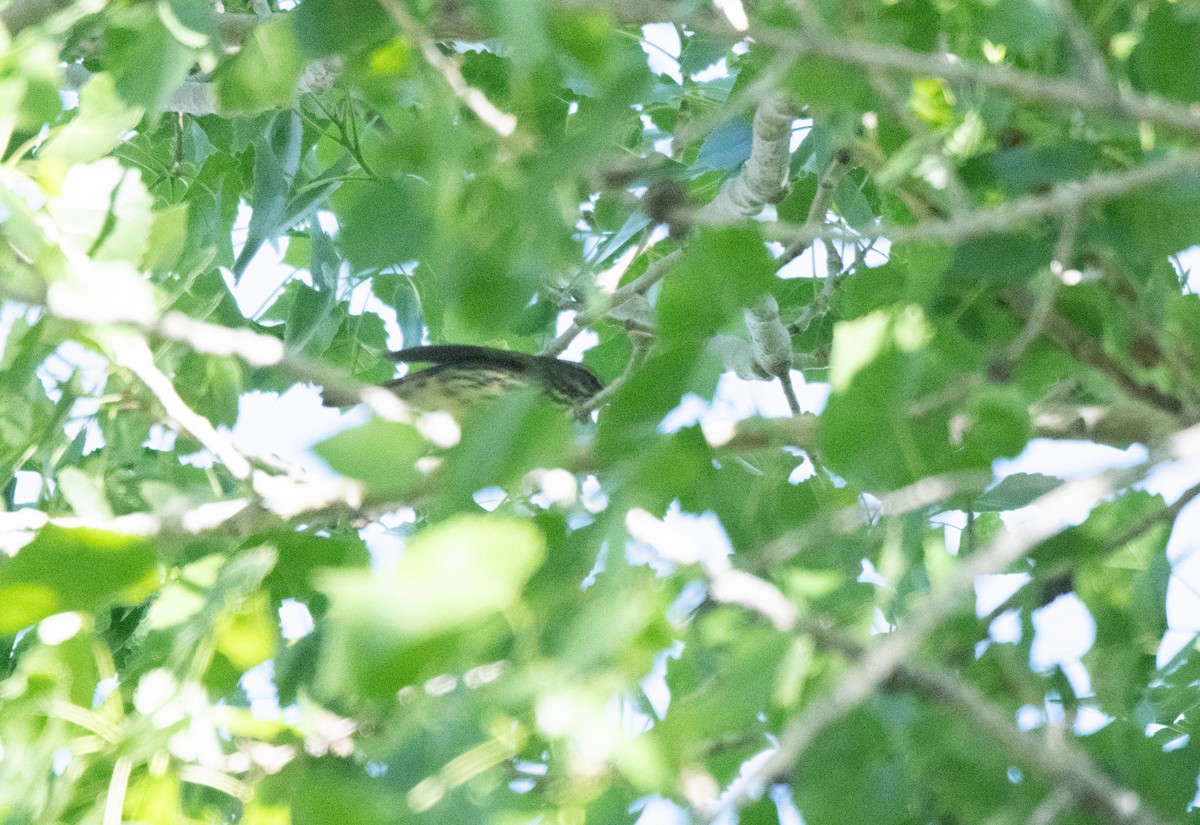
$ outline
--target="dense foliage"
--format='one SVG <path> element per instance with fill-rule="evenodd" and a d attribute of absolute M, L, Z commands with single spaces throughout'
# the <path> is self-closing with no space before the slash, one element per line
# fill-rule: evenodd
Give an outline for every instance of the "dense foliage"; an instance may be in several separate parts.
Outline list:
<path fill-rule="evenodd" d="M 5 489 L 0 566 L 0 819 L 8 823 L 288 823 L 709 821 L 839 823 L 1184 822 L 1198 787 L 1196 615 L 1166 611 L 1191 539 L 1173 525 L 1199 490 L 1200 306 L 1178 254 L 1200 240 L 1200 15 L 1193 4 L 1084 0 L 780 0 L 664 3 L 371 1 L 8 0 L 0 36 L 0 458 Z M 584 423 L 526 393 L 513 393 L 454 422 L 414 412 L 369 386 L 395 374 L 386 349 L 423 343 L 477 343 L 535 354 L 578 353 L 607 386 Z M 251 393 L 279 393 L 314 384 L 372 411 L 313 448 L 337 475 L 306 472 L 231 430 Z M 1042 437 L 1127 448 L 1121 469 L 993 476 L 993 465 Z M 1066 603 L 1095 635 L 1081 653 L 1046 663 L 1034 648 L 1071 629 L 1041 621 Z M 318 412 L 315 395 L 293 392 L 276 427 Z M 757 398 L 794 415 L 759 416 L 744 399 Z M 1164 468 L 1177 483 L 1141 485 Z M 975 587 L 1008 587 L 987 604 Z"/>

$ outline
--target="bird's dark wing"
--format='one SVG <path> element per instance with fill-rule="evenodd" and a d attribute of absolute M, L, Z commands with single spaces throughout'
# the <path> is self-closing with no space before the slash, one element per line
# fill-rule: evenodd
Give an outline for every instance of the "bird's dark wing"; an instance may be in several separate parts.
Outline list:
<path fill-rule="evenodd" d="M 449 344 L 412 347 L 388 353 L 388 359 L 402 363 L 428 363 L 443 365 L 489 364 L 496 368 L 506 368 L 522 372 L 534 369 L 539 357 L 517 352 L 474 345 Z"/>

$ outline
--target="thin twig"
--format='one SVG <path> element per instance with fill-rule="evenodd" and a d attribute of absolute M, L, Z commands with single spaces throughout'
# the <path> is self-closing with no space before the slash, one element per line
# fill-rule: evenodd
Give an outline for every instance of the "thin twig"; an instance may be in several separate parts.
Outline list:
<path fill-rule="evenodd" d="M 458 98 L 486 125 L 503 138 L 508 138 L 514 133 L 517 123 L 516 116 L 502 111 L 489 101 L 483 93 L 467 83 L 457 62 L 442 54 L 433 39 L 426 34 L 408 12 L 401 0 L 379 0 L 402 34 L 418 44 L 427 62 L 441 73 L 447 84 Z"/>
<path fill-rule="evenodd" d="M 1116 199 L 1139 189 L 1167 182 L 1200 171 L 1200 150 L 1180 150 L 1163 159 L 1118 172 L 1099 172 L 1080 181 L 1057 185 L 1046 194 L 1023 197 L 990 209 L 982 209 L 948 219 L 928 218 L 916 224 L 891 224 L 880 222 L 867 225 L 842 228 L 780 222 L 764 225 L 765 234 L 778 241 L 810 243 L 815 240 L 865 240 L 883 238 L 893 243 L 937 241 L 954 244 L 980 236 L 1016 231 L 1037 220 L 1058 217 L 1089 204 Z M 683 217 L 697 224 L 721 224 L 698 210 Z"/>
<path fill-rule="evenodd" d="M 958 493 L 983 490 L 993 480 L 990 471 L 965 471 L 924 478 L 880 497 L 879 513 L 894 516 L 917 511 L 945 501 L 949 497 Z M 776 565 L 834 537 L 852 532 L 866 525 L 868 520 L 860 506 L 847 506 L 814 523 L 787 533 L 766 545 L 758 555 L 765 565 Z"/>
<path fill-rule="evenodd" d="M 1125 366 L 1108 354 L 1095 339 L 1081 331 L 1052 308 L 1042 310 L 1045 314 L 1040 325 L 1045 336 L 1071 355 L 1099 370 L 1112 379 L 1119 387 L 1131 397 L 1174 416 L 1178 416 L 1185 411 L 1183 401 L 1149 384 L 1143 383 L 1129 373 Z M 1030 317 L 1036 309 L 1034 302 L 1025 292 L 1014 288 L 1001 293 L 1001 300 L 1023 316 Z"/>
<path fill-rule="evenodd" d="M 906 614 L 906 623 L 868 647 L 822 700 L 813 703 L 781 732 L 777 751 L 750 774 L 741 793 L 730 795 L 728 806 L 738 806 L 759 795 L 770 782 L 790 772 L 815 737 L 862 703 L 895 674 L 936 628 L 954 614 L 964 599 L 972 595 L 975 582 L 980 576 L 1002 573 L 1042 542 L 1063 530 L 1063 514 L 1092 506 L 1111 493 L 1138 480 L 1151 465 L 1168 459 L 1192 459 L 1200 454 L 1200 425 L 1194 425 L 1151 447 L 1148 458 L 1134 467 L 1110 471 L 1097 476 L 1068 482 L 1031 503 L 1032 516 L 1018 528 L 999 535 L 992 543 L 959 563 L 950 581 L 939 591 L 924 598 Z M 1122 821 L 1157 822 L 1153 815 L 1136 807 Z"/>
<path fill-rule="evenodd" d="M 790 160 L 791 125 L 797 115 L 794 107 L 782 94 L 774 93 L 762 100 L 753 120 L 751 154 L 738 175 L 726 182 L 714 200 L 698 210 L 697 214 L 712 222 L 719 223 L 741 220 L 757 215 L 765 205 L 778 199 L 784 191 Z M 635 294 L 643 294 L 661 280 L 682 255 L 681 249 L 676 249 L 649 265 L 643 274 L 586 310 L 576 315 L 568 329 L 558 336 L 543 350 L 543 355 L 560 355 L 582 331 L 600 320 Z"/>
<path fill-rule="evenodd" d="M 634 345 L 632 354 L 622 374 L 612 381 L 602 390 L 590 399 L 579 409 L 580 413 L 585 415 L 598 408 L 608 401 L 632 376 L 644 361 L 649 351 L 645 337 L 639 335 L 633 337 Z"/>
<path fill-rule="evenodd" d="M 1055 301 L 1062 278 L 1073 258 L 1080 221 L 1080 210 L 1076 208 L 1068 212 L 1063 220 L 1053 257 L 1048 270 L 1041 273 L 1041 277 L 1035 278 L 1038 291 L 1023 328 L 1008 346 L 1003 357 L 1010 363 L 1016 362 L 1025 351 L 1042 333 L 1047 320 L 1054 309 Z"/>
<path fill-rule="evenodd" d="M 192 410 L 180 396 L 168 377 L 155 365 L 151 351 L 144 338 L 124 331 L 108 337 L 114 362 L 134 373 L 158 400 L 167 416 L 180 428 L 191 435 L 223 463 L 234 478 L 244 481 L 249 478 L 252 468 L 250 462 L 239 452 L 230 439 L 220 432 L 205 418 Z"/>
<path fill-rule="evenodd" d="M 1147 533 L 1160 524 L 1171 523 L 1178 517 L 1183 508 L 1200 496 L 1200 484 L 1196 484 L 1184 492 L 1171 504 L 1155 511 L 1142 519 L 1114 538 L 1106 543 L 1101 555 L 1106 557 L 1118 552 Z M 989 625 L 1002 614 L 1018 606 L 1019 594 L 1025 589 L 1021 587 L 979 620 L 985 626 Z M 1038 582 L 1051 581 L 1069 573 L 1073 565 L 1072 560 L 1066 560 L 1045 570 L 1039 570 Z"/>
<path fill-rule="evenodd" d="M 801 409 L 789 373 L 782 373 L 777 376 L 779 380 L 790 410 L 793 415 L 801 415 Z"/>
<path fill-rule="evenodd" d="M 1031 765 L 1077 799 L 1103 814 L 1109 822 L 1160 825 L 1161 820 L 1130 790 L 1114 784 L 1084 753 L 1064 739 L 1038 740 L 1019 731 L 1009 717 L 975 687 L 949 669 L 900 658 L 887 673 L 880 674 L 874 687 L 912 691 L 931 703 L 953 710 L 964 723 L 971 725 L 1002 746 L 1013 757 Z M 650 544 L 664 557 L 681 564 L 700 563 L 705 572 L 713 601 L 739 605 L 760 614 L 781 631 L 807 634 L 820 646 L 861 664 L 877 658 L 880 647 L 872 649 L 854 641 L 830 622 L 800 614 L 789 599 L 771 582 L 731 566 L 728 556 L 699 557 L 689 545 L 678 540 L 662 522 L 642 510 L 629 512 L 626 522 L 632 536 Z M 757 797 L 775 775 L 764 769 L 762 784 L 751 782 L 747 791 L 732 794 L 707 813 L 709 821 L 720 818 L 734 805 Z M 772 762 L 790 743 L 786 730 Z M 831 693 L 834 698 L 849 681 L 849 675 Z M 973 576 L 959 580 L 973 585 Z M 851 668 L 852 675 L 862 668 Z"/>
<path fill-rule="evenodd" d="M 947 81 L 973 83 L 1005 91 L 1018 98 L 1123 115 L 1134 119 L 1195 133 L 1200 132 L 1200 111 L 1196 107 L 1129 91 L 1118 91 L 1069 79 L 1019 70 L 1005 65 L 989 65 L 963 59 L 955 55 L 924 53 L 885 43 L 849 40 L 826 33 L 818 38 L 800 30 L 754 25 L 750 33 L 757 41 L 782 48 L 793 47 L 806 54 L 814 54 L 847 64 L 880 70 L 896 71 L 918 77 L 938 77 Z"/>
<path fill-rule="evenodd" d="M 824 225 L 837 188 L 850 166 L 851 152 L 844 148 L 836 151 L 819 182 L 803 226 L 813 228 Z M 800 240 L 790 243 L 778 260 L 780 269 L 801 255 L 811 246 L 812 240 Z"/>

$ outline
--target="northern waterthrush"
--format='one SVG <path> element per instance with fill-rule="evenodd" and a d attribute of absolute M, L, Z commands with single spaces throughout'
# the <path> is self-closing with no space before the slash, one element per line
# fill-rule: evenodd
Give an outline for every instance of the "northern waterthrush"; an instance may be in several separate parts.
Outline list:
<path fill-rule="evenodd" d="M 427 411 L 444 410 L 458 415 L 480 404 L 514 390 L 530 387 L 537 389 L 554 402 L 578 412 L 583 404 L 603 388 L 597 377 L 588 369 L 578 364 L 547 356 L 540 356 L 473 345 L 434 345 L 408 348 L 387 354 L 390 359 L 402 363 L 428 363 L 432 366 L 382 384 L 415 408 Z"/>

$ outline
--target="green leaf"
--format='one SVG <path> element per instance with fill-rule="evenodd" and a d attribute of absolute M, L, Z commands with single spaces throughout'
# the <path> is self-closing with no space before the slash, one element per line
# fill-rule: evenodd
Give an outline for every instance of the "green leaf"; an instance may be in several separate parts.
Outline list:
<path fill-rule="evenodd" d="M 335 317 L 342 319 L 336 333 L 321 356 L 329 363 L 342 368 L 365 383 L 380 383 L 393 377 L 395 372 L 395 364 L 383 357 L 386 350 L 387 331 L 383 319 L 378 315 L 369 311 L 356 315 L 344 316 L 344 310 L 340 304 Z"/>
<path fill-rule="evenodd" d="M 1192 10 L 1169 4 L 1161 4 L 1150 8 L 1141 38 L 1130 57 L 1131 76 L 1139 89 L 1189 103 L 1200 99 L 1200 52 L 1196 48 L 1200 42 L 1200 21 Z"/>
<path fill-rule="evenodd" d="M 710 398 L 721 369 L 716 357 L 696 351 L 700 344 L 696 342 L 689 346 L 663 347 L 654 352 L 618 391 L 600 417 L 596 453 L 602 462 L 642 453 L 644 445 L 654 437 L 664 416 L 678 405 L 685 392 L 691 391 Z"/>
<path fill-rule="evenodd" d="M 974 189 L 996 189 L 1010 196 L 1044 193 L 1051 186 L 1069 181 L 1077 181 L 1094 172 L 1102 159 L 1102 155 L 1097 144 L 1080 141 L 1065 141 L 1048 145 L 1018 146 L 980 155 L 967 161 L 960 172 L 965 183 Z"/>
<path fill-rule="evenodd" d="M 189 212 L 187 203 L 182 203 L 156 212 L 150 229 L 147 253 L 142 263 L 145 268 L 160 272 L 174 270 L 188 252 L 189 236 L 187 231 Z"/>
<path fill-rule="evenodd" d="M 403 274 L 380 273 L 372 278 L 372 291 L 383 303 L 396 311 L 397 321 L 401 331 L 403 345 L 407 347 L 416 346 L 421 342 L 424 328 L 421 300 L 411 277 Z"/>
<path fill-rule="evenodd" d="M 978 33 L 993 43 L 1003 44 L 1016 51 L 1026 53 L 1031 52 L 1060 37 L 1060 17 L 1050 8 L 1033 0 L 1008 0 L 1004 3 L 990 4 L 980 4 L 971 8 L 977 16 Z"/>
<path fill-rule="evenodd" d="M 402 180 L 346 185 L 343 189 L 349 200 L 338 212 L 341 228 L 339 244 L 354 268 L 371 269 L 398 265 L 422 256 L 435 230 L 431 213 L 431 195 L 428 184 L 406 178 Z"/>
<path fill-rule="evenodd" d="M 535 389 L 510 392 L 471 412 L 463 423 L 461 440 L 446 456 L 446 463 L 439 477 L 442 500 L 448 503 L 467 502 L 474 491 L 493 485 L 508 489 L 532 469 L 559 467 L 569 462 L 572 430 L 570 414 L 561 407 L 551 402 Z"/>
<path fill-rule="evenodd" d="M 307 0 L 288 16 L 295 28 L 296 40 L 306 53 L 313 57 L 322 57 L 337 53 L 349 53 L 368 45 L 389 38 L 392 34 L 391 19 L 375 0 Z"/>
<path fill-rule="evenodd" d="M 217 41 L 218 37 L 213 6 L 203 0 L 160 0 L 159 7 L 160 18 L 180 43 L 193 48 L 203 48 Z"/>
<path fill-rule="evenodd" d="M 175 373 L 174 382 L 182 398 L 195 410 L 215 425 L 232 426 L 237 421 L 240 395 L 244 388 L 241 361 L 235 358 L 210 356 L 189 352 L 183 358 Z"/>
<path fill-rule="evenodd" d="M 264 810 L 260 817 L 246 825 L 280 825 L 285 822 L 300 825 L 381 825 L 385 823 L 402 821 L 396 813 L 409 807 L 400 788 L 381 783 L 378 777 L 371 776 L 367 767 L 354 759 L 344 758 L 329 753 L 320 757 L 303 754 L 288 763 L 276 774 L 264 777 L 261 795 Z"/>
<path fill-rule="evenodd" d="M 77 249 L 97 261 L 122 261 L 140 265 L 147 250 L 153 217 L 152 210 L 153 201 L 142 182 L 139 170 L 123 168 L 114 158 L 104 158 L 93 163 L 73 166 L 68 170 L 59 194 L 48 202 L 48 209 L 58 225 L 63 237 Z"/>
<path fill-rule="evenodd" d="M 316 290 L 298 280 L 294 280 L 287 285 L 291 295 L 290 310 L 284 330 L 284 341 L 288 347 L 297 351 L 319 354 L 325 351 L 343 323 L 344 306 L 337 304 L 335 295 L 331 289 Z"/>
<path fill-rule="evenodd" d="M 371 559 L 362 540 L 356 536 L 344 537 L 329 537 L 297 532 L 282 532 L 263 539 L 276 548 L 278 561 L 264 582 L 276 601 L 291 597 L 308 602 L 318 595 L 311 587 L 311 576 L 319 568 L 365 568 Z"/>
<path fill-rule="evenodd" d="M 728 51 L 728 46 L 725 40 L 694 34 L 687 38 L 680 55 L 680 71 L 686 78 L 711 67 L 727 55 Z"/>
<path fill-rule="evenodd" d="M 948 422 L 943 411 L 937 418 L 916 419 L 908 413 L 908 406 L 923 395 L 922 387 L 930 384 L 926 374 L 929 367 L 925 349 L 933 332 L 920 309 L 911 306 L 876 312 L 835 326 L 830 379 L 833 392 L 819 422 L 818 435 L 824 457 L 838 473 L 870 486 L 881 485 L 890 488 L 909 483 L 932 471 L 931 460 L 946 453 L 949 446 Z"/>
<path fill-rule="evenodd" d="M 80 91 L 79 108 L 75 117 L 60 130 L 53 133 L 39 154 L 40 159 L 53 160 L 68 166 L 78 163 L 89 163 L 97 160 L 112 151 L 127 133 L 137 125 L 143 114 L 142 108 L 125 104 L 118 96 L 113 75 L 101 73 L 92 77 Z"/>
<path fill-rule="evenodd" d="M 340 474 L 363 481 L 372 494 L 385 499 L 394 499 L 402 496 L 416 484 L 420 477 L 415 467 L 416 461 L 429 451 L 428 444 L 413 425 L 374 420 L 365 425 L 340 433 L 314 446 L 314 452 Z"/>
<path fill-rule="evenodd" d="M 182 44 L 163 23 L 152 4 L 121 7 L 112 17 L 110 25 L 105 29 L 105 67 L 114 77 L 117 91 L 126 102 L 153 114 L 162 112 L 185 79 L 195 59 L 195 52 Z"/>
<path fill-rule="evenodd" d="M 970 505 L 974 512 L 1001 512 L 1025 507 L 1043 495 L 1055 489 L 1063 483 L 1061 478 L 1039 474 L 1017 473 L 1006 477 L 993 487 L 984 493 Z"/>
<path fill-rule="evenodd" d="M 1123 197 L 1110 202 L 1104 207 L 1105 227 L 1111 242 L 1145 257 L 1174 254 L 1200 242 L 1200 219 L 1196 216 L 1200 208 L 1200 174 L 1178 175 L 1169 182 L 1152 187 L 1143 187 Z"/>
<path fill-rule="evenodd" d="M 735 747 L 733 758 L 723 763 L 721 779 L 727 782 L 737 772 L 740 762 L 761 749 L 762 716 L 770 711 L 781 663 L 792 642 L 783 635 L 745 624 L 727 608 L 717 607 L 693 632 L 693 643 L 702 648 L 704 654 L 668 664 L 668 683 L 673 700 L 664 720 L 654 727 L 653 735 L 662 742 L 663 750 L 685 765 L 703 756 L 728 737 L 733 740 L 717 747 Z"/>
<path fill-rule="evenodd" d="M 141 537 L 88 528 L 64 528 L 48 524 L 14 557 L 0 562 L 0 632 L 13 633 L 56 613 L 73 610 L 90 612 L 112 603 L 137 603 L 158 583 L 157 560 L 152 545 Z"/>
<path fill-rule="evenodd" d="M 985 236 L 968 240 L 956 246 L 948 274 L 954 276 L 989 281 L 1028 281 L 1040 270 L 1049 265 L 1054 250 L 1055 234 L 1047 228 L 1033 231 L 990 234 Z"/>
<path fill-rule="evenodd" d="M 726 122 L 712 131 L 701 145 L 698 155 L 689 168 L 689 172 L 696 176 L 709 171 L 719 171 L 732 172 L 749 158 L 752 141 L 752 130 L 750 122 L 744 118 L 736 118 Z"/>
<path fill-rule="evenodd" d="M 306 62 L 299 52 L 292 22 L 288 17 L 283 16 L 257 27 L 238 53 L 221 64 L 213 79 L 218 110 L 226 116 L 253 115 L 272 109 L 290 107 L 296 94 L 296 86 Z"/>
<path fill-rule="evenodd" d="M 302 124 L 295 112 L 285 111 L 275 116 L 267 127 L 265 141 L 258 144 L 255 153 L 252 200 L 253 212 L 248 226 L 245 244 L 233 266 L 235 277 L 239 277 L 264 243 L 286 228 L 290 219 L 286 207 L 301 158 Z"/>
<path fill-rule="evenodd" d="M 531 522 L 494 516 L 462 515 L 424 529 L 413 538 L 394 567 L 381 573 L 330 571 L 316 575 L 316 587 L 329 597 L 328 632 L 323 645 L 320 681 L 326 689 L 371 698 L 386 698 L 427 669 L 456 658 L 456 650 L 468 654 L 474 645 L 505 636 L 494 617 L 515 605 L 525 584 L 545 558 L 546 539 Z"/>
<path fill-rule="evenodd" d="M 757 230 L 739 227 L 718 229 L 699 228 L 689 240 L 681 259 L 665 279 L 657 308 L 663 340 L 668 343 L 691 341 L 708 337 L 736 319 L 740 321 L 742 310 L 750 307 L 772 284 L 773 264 Z"/>

